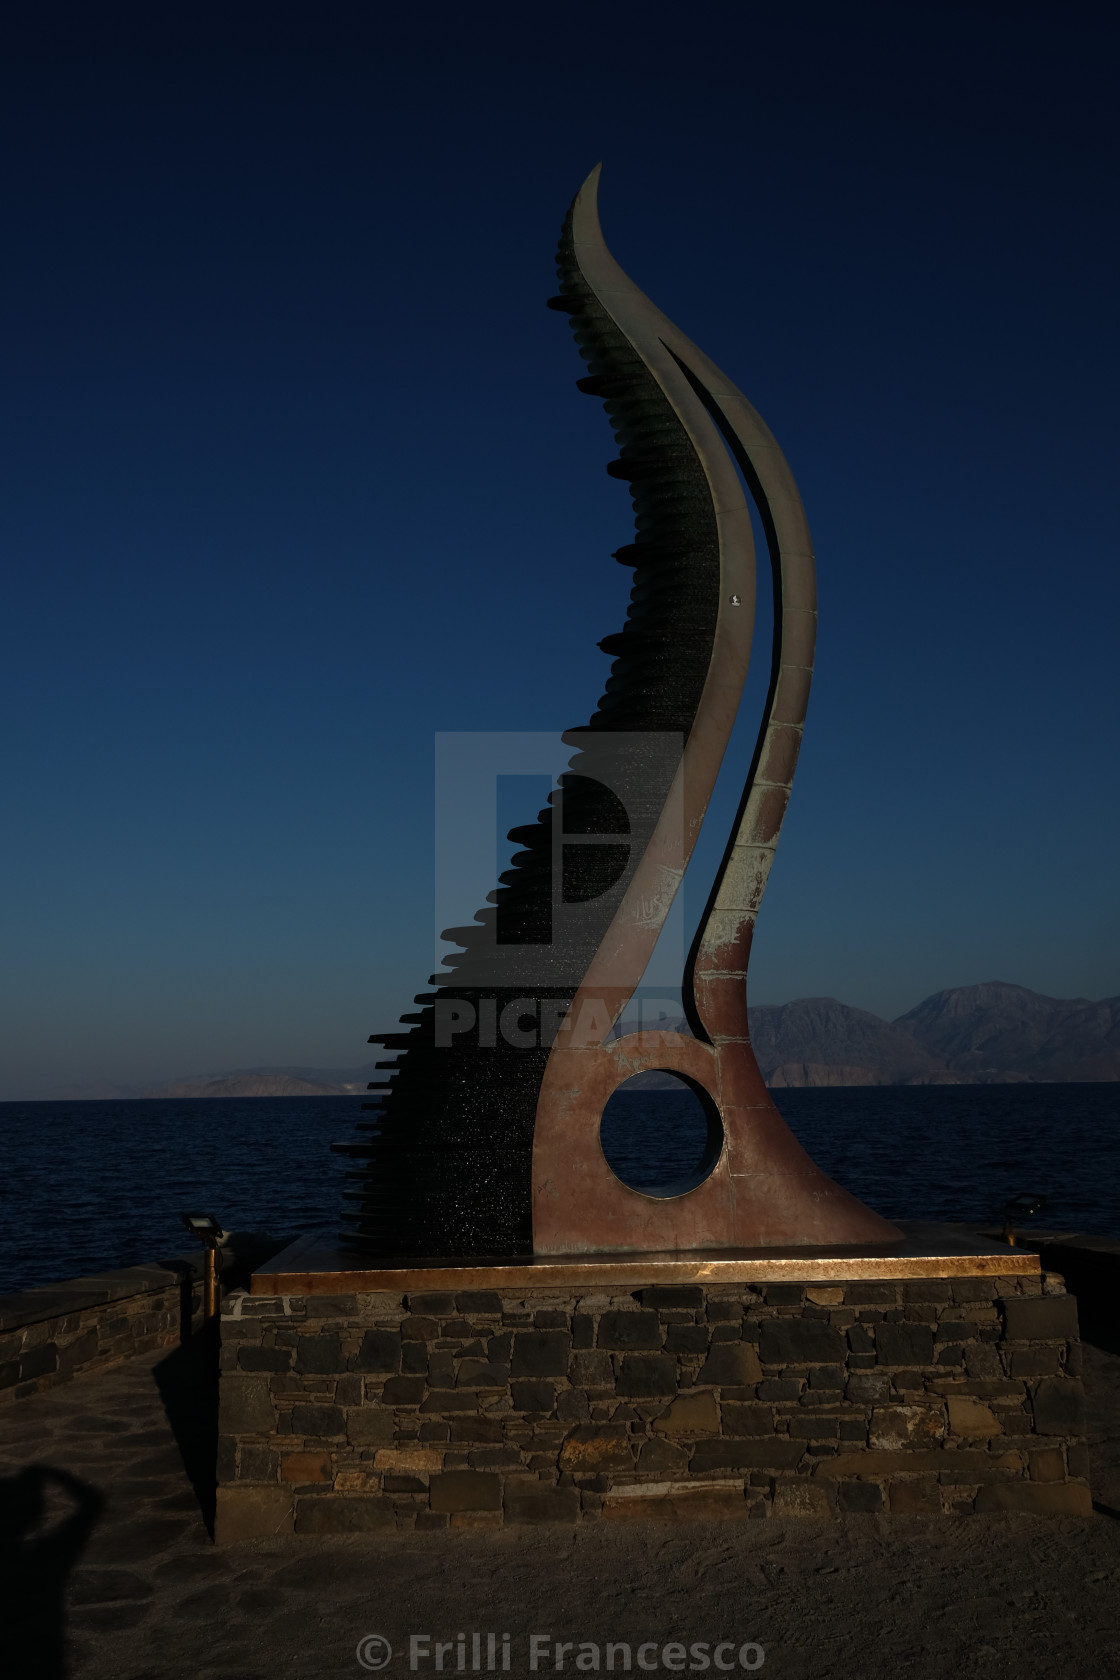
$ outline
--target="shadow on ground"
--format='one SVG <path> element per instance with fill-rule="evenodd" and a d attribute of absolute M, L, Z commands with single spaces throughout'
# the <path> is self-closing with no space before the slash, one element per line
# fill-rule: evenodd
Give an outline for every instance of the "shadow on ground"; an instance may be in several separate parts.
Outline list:
<path fill-rule="evenodd" d="M 64 1640 L 65 1600 L 69 1579 L 105 1506 L 103 1492 L 56 1466 L 32 1464 L 10 1477 L 0 1478 L 0 1622 L 8 1671 L 26 1680 L 64 1680 L 68 1672 Z"/>
<path fill-rule="evenodd" d="M 199 1505 L 209 1536 L 213 1537 L 216 1497 L 216 1462 L 218 1431 L 218 1387 L 216 1377 L 215 1345 L 209 1332 L 200 1332 L 189 1337 L 154 1367 L 153 1373 L 166 1416 Z"/>

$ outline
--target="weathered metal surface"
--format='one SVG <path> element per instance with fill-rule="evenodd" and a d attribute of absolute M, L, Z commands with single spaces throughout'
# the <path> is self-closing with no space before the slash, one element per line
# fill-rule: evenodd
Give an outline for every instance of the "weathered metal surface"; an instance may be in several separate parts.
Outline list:
<path fill-rule="evenodd" d="M 898 1231 L 830 1180 L 801 1149 L 770 1099 L 750 1047 L 746 1003 L 746 973 L 753 929 L 789 797 L 807 704 L 815 640 L 815 570 L 807 523 L 791 473 L 762 419 L 720 370 L 660 313 L 618 267 L 604 245 L 597 214 L 595 172 L 573 205 L 570 239 L 580 278 L 642 360 L 676 412 L 707 477 L 719 541 L 720 587 L 717 627 L 705 683 L 663 821 L 617 910 L 551 1050 L 538 1101 L 533 1152 L 533 1239 L 536 1254 L 884 1242 Z M 766 530 L 774 576 L 775 620 L 771 686 L 736 824 L 695 942 L 685 983 L 686 1007 L 695 1036 L 669 1048 L 647 1033 L 608 1038 L 644 971 L 699 832 L 738 709 L 749 653 L 743 604 L 755 600 L 754 554 L 747 499 L 739 471 L 750 486 Z M 685 1076 L 709 1094 L 723 1123 L 724 1147 L 706 1182 L 678 1198 L 656 1197 L 628 1188 L 610 1172 L 599 1142 L 599 1124 L 606 1101 L 632 1074 L 655 1069 Z"/>
<path fill-rule="evenodd" d="M 622 452 L 607 470 L 630 485 L 637 534 L 616 557 L 636 570 L 626 627 L 600 644 L 615 660 L 607 689 L 586 729 L 564 737 L 577 752 L 537 821 L 510 834 L 523 846 L 473 926 L 448 933 L 460 945 L 401 1032 L 373 1038 L 404 1054 L 386 1067 L 384 1103 L 364 1142 L 335 1146 L 361 1164 L 348 1174 L 345 1245 L 367 1255 L 624 1252 L 885 1243 L 899 1233 L 825 1176 L 795 1141 L 768 1095 L 749 1044 L 745 981 L 753 928 L 788 801 L 811 680 L 816 614 L 815 577 L 809 533 L 794 482 L 771 434 L 743 396 L 625 277 L 603 244 L 596 207 L 597 170 L 574 201 L 558 250 L 559 297 L 589 369 L 580 389 L 603 400 Z M 776 609 L 770 690 L 739 812 L 690 957 L 683 990 L 692 1034 L 667 1047 L 646 1033 L 610 1038 L 646 967 L 693 852 L 738 711 L 750 656 L 756 600 L 751 498 L 768 538 Z M 710 1176 L 685 1194 L 656 1198 L 628 1188 L 610 1172 L 599 1143 L 600 1118 L 611 1093 L 634 1073 L 656 1068 L 686 1077 L 718 1115 L 723 1141 Z"/>
<path fill-rule="evenodd" d="M 906 1224 L 895 1244 L 826 1249 L 799 1248 L 737 1249 L 715 1253 L 677 1252 L 621 1256 L 609 1253 L 572 1256 L 429 1258 L 388 1257 L 371 1263 L 322 1246 L 313 1238 L 300 1239 L 252 1275 L 252 1296 L 333 1295 L 383 1291 L 393 1293 L 490 1289 L 507 1294 L 522 1289 L 567 1288 L 630 1291 L 647 1285 L 698 1283 L 825 1283 L 840 1281 L 1040 1275 L 1038 1255 L 993 1244 L 972 1244 L 943 1227 Z"/>

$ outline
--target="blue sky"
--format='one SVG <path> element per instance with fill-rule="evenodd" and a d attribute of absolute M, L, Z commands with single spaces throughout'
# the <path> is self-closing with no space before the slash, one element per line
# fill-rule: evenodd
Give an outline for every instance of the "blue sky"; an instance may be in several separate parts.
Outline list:
<path fill-rule="evenodd" d="M 4 27 L 3 506 L 3 1036 L 0 1096 L 39 1096 L 77 1080 L 139 1081 L 262 1063 L 357 1064 L 370 1030 L 392 1024 L 431 972 L 434 736 L 438 730 L 557 730 L 586 720 L 609 669 L 595 642 L 622 624 L 629 576 L 608 557 L 630 534 L 628 495 L 603 470 L 614 451 L 600 407 L 574 390 L 581 367 L 563 318 L 546 310 L 558 224 L 585 173 L 601 157 L 603 226 L 616 256 L 654 300 L 740 384 L 776 432 L 797 477 L 816 542 L 821 592 L 820 652 L 801 768 L 751 960 L 754 1002 L 828 993 L 892 1017 L 939 988 L 999 977 L 1062 996 L 1119 993 L 1117 854 L 1115 20 L 1100 7 L 982 4 L 745 4 L 429 10 L 385 26 L 378 7 L 244 5 L 176 20 L 127 7 L 50 9 Z"/>

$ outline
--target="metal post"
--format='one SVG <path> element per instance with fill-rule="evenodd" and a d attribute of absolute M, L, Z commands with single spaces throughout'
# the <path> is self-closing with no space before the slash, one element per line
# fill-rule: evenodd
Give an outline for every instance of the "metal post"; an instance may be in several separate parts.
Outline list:
<path fill-rule="evenodd" d="M 205 1249 L 203 1317 L 207 1323 L 217 1317 L 219 1294 L 217 1252 L 216 1245 L 208 1243 Z"/>

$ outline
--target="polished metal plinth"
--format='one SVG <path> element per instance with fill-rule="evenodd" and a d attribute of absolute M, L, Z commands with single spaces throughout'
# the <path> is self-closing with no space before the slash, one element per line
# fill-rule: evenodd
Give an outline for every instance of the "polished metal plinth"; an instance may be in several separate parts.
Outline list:
<path fill-rule="evenodd" d="M 553 1256 L 388 1258 L 369 1263 L 310 1238 L 300 1238 L 253 1274 L 250 1292 L 256 1296 L 339 1294 L 471 1289 L 632 1288 L 650 1284 L 815 1282 L 1039 1275 L 1039 1255 L 998 1241 L 975 1241 L 952 1226 L 900 1222 L 903 1241 L 875 1246 L 755 1248 L 684 1252 Z"/>

